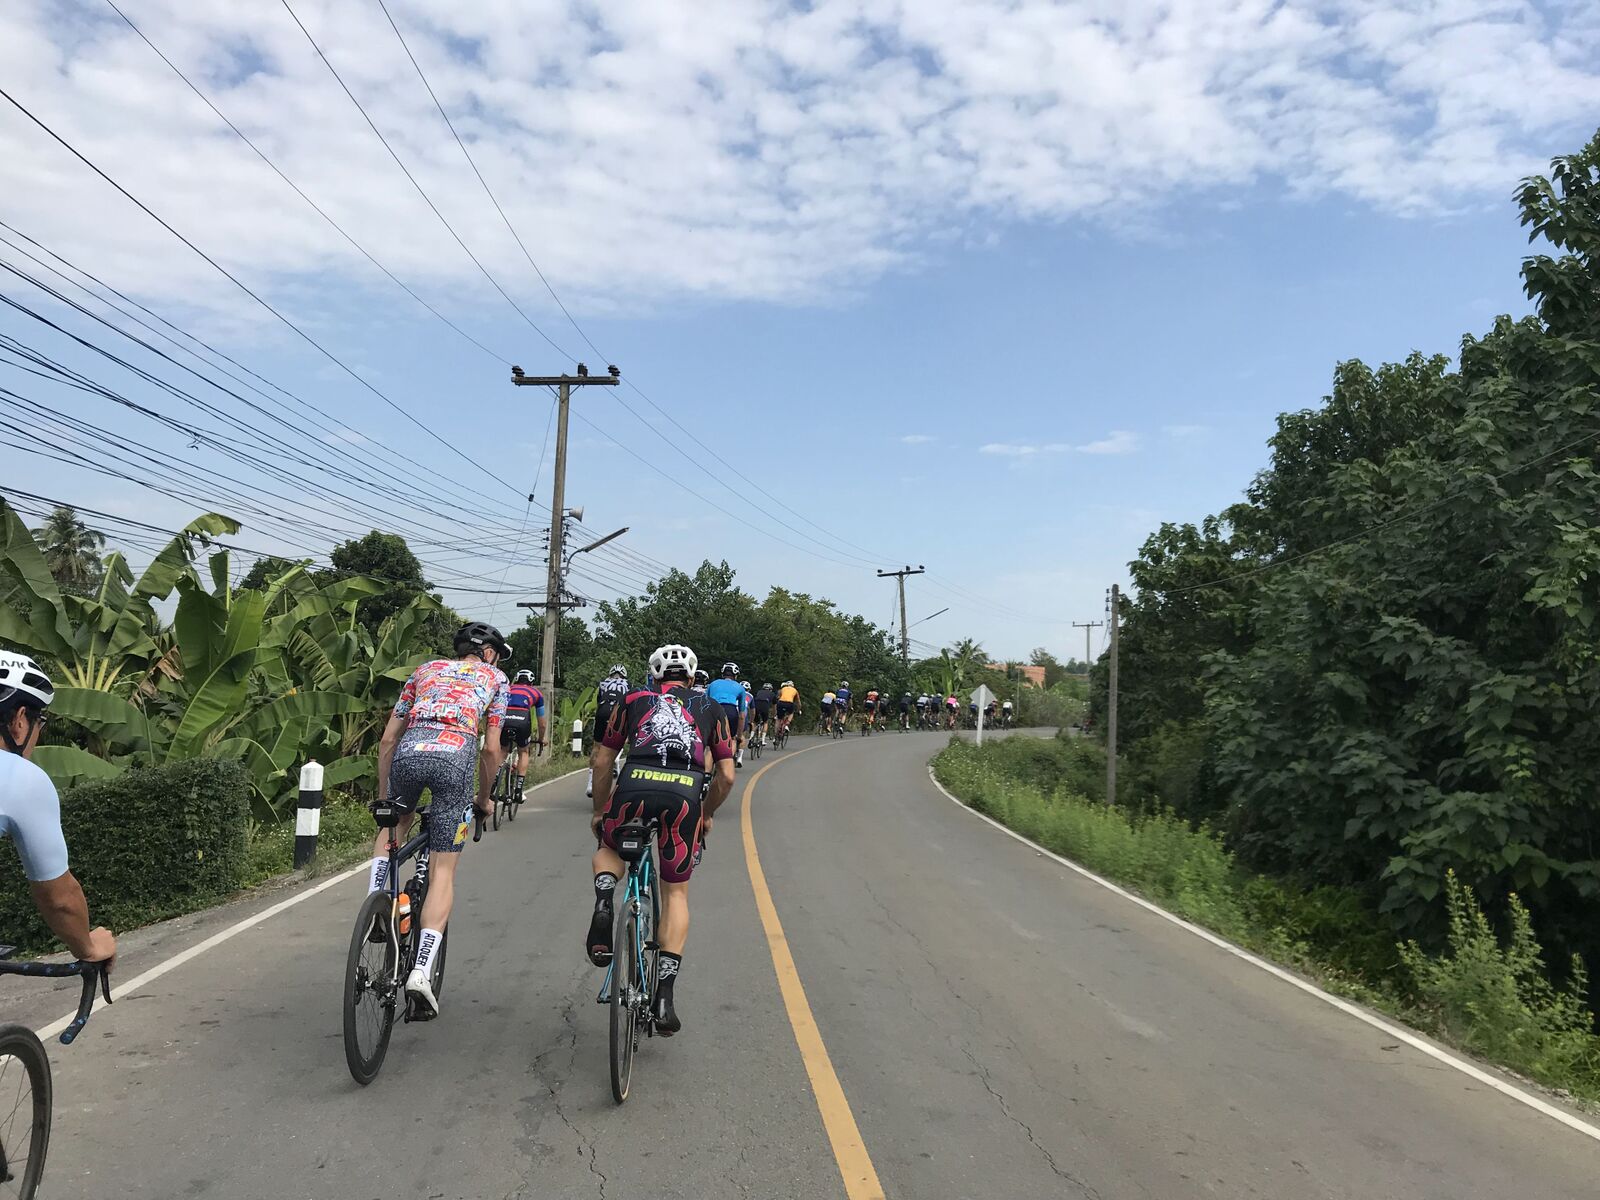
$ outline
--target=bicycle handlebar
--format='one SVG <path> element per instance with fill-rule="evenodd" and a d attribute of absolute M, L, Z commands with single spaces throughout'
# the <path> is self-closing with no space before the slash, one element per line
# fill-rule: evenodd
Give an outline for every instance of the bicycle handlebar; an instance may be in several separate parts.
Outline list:
<path fill-rule="evenodd" d="M 83 984 L 76 1016 L 58 1037 L 61 1044 L 70 1046 L 86 1024 L 93 1007 L 97 982 L 107 1005 L 113 1003 L 109 988 L 109 972 L 105 961 L 90 962 L 78 960 L 70 963 L 0 963 L 0 973 L 32 977 L 61 978 L 76 975 L 82 976 Z"/>

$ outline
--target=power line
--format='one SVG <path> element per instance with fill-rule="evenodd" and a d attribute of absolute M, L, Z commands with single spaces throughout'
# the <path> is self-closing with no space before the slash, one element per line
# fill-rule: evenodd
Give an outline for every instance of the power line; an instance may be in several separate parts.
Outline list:
<path fill-rule="evenodd" d="M 577 361 L 531 319 L 487 269 L 456 231 L 415 178 L 345 82 L 287 0 L 280 0 L 284 7 L 350 100 L 418 193 L 457 243 L 484 276 L 526 324 L 563 357 L 569 361 Z"/>
<path fill-rule="evenodd" d="M 128 26 L 219 119 L 250 148 L 263 163 L 270 169 L 355 249 L 415 301 L 460 336 L 499 362 L 508 364 L 511 360 L 493 351 L 454 323 L 397 276 L 362 245 L 298 185 L 195 84 L 112 0 L 104 1 Z"/>
<path fill-rule="evenodd" d="M 511 485 L 445 439 L 356 372 L 309 334 L 249 287 L 90 160 L 2 87 L 0 97 L 3 98 L 71 154 L 221 274 L 238 288 L 341 370 L 440 445 L 505 487 L 517 491 Z"/>

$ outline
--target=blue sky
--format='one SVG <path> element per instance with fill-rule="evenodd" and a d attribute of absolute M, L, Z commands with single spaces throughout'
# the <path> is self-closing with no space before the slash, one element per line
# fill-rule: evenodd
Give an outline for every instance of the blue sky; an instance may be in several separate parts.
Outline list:
<path fill-rule="evenodd" d="M 678 435 L 632 390 L 580 395 L 577 411 L 678 479 L 669 484 L 574 420 L 568 494 L 595 535 L 629 525 L 618 545 L 675 566 L 726 557 L 756 594 L 779 582 L 888 623 L 894 590 L 873 568 L 927 564 L 909 586 L 912 619 L 952 606 L 914 634 L 932 645 L 974 635 L 996 654 L 1082 653 L 1070 621 L 1102 618 L 1103 594 L 1156 522 L 1194 520 L 1232 501 L 1262 465 L 1276 413 L 1317 403 L 1338 360 L 1445 351 L 1504 311 L 1525 312 L 1516 271 L 1525 244 L 1508 196 L 1518 176 L 1593 134 L 1597 21 L 1580 6 L 1518 4 L 1266 6 L 1238 0 L 1199 18 L 1136 6 L 1019 4 L 989 21 L 976 1 L 904 12 L 892 4 L 709 5 L 696 24 L 643 4 L 606 5 L 600 31 L 561 4 L 495 6 L 444 17 L 417 3 L 390 6 L 523 238 L 590 338 L 694 435 L 814 523 L 774 506 Z M 548 373 L 568 365 L 496 296 L 429 213 L 286 18 L 152 1 L 127 6 L 142 29 L 377 257 L 494 353 L 470 346 L 363 263 L 101 6 L 26 3 L 0 17 L 0 69 L 20 100 L 409 411 L 509 483 L 493 485 L 315 355 L 5 105 L 0 121 L 7 219 L 311 402 L 361 457 L 383 444 L 416 465 L 392 473 L 413 500 L 307 514 L 320 530 L 441 524 L 494 550 L 423 551 L 434 575 L 508 595 L 445 589 L 460 608 L 513 620 L 511 601 L 543 587 L 533 527 L 547 523 L 550 471 L 540 463 L 549 398 L 508 384 L 506 363 Z M 298 11 L 442 210 L 544 331 L 597 372 L 604 365 L 557 312 L 462 161 L 375 7 L 304 2 Z M 182 522 L 194 507 L 39 457 L 16 439 L 0 451 L 4 484 L 159 524 Z M 245 485 L 283 489 L 146 420 L 0 365 L 0 384 L 61 408 L 115 437 L 134 436 Z M 0 328 L 140 400 L 178 413 L 178 402 L 8 313 Z M 602 598 L 650 573 L 641 562 L 602 556 L 579 590 Z M 433 471 L 488 502 L 466 519 L 433 499 Z M 248 516 L 240 544 L 285 551 L 300 544 Z M 8 275 L 0 290 L 52 314 L 59 309 Z M 591 68 L 563 84 L 550 69 L 565 54 Z M 542 503 L 525 522 L 522 497 L 537 474 Z M 508 50 L 535 44 L 550 63 Z"/>

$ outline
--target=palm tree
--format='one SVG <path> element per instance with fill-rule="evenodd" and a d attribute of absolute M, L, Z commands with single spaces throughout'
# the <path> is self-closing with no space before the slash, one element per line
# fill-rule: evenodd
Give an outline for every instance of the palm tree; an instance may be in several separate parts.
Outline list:
<path fill-rule="evenodd" d="M 978 671 L 987 665 L 987 658 L 981 646 L 972 639 L 967 637 L 943 653 L 949 658 L 959 689 L 976 677 Z"/>
<path fill-rule="evenodd" d="M 42 526 L 33 531 L 49 569 L 58 586 L 65 590 L 87 595 L 98 586 L 102 575 L 102 563 L 99 551 L 106 543 L 105 535 L 88 527 L 70 506 L 57 506 Z"/>

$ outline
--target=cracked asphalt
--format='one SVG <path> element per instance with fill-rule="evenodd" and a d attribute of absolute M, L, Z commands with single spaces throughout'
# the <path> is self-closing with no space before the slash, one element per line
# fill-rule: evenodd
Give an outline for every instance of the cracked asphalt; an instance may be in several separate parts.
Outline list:
<path fill-rule="evenodd" d="M 1314 1198 L 1593 1197 L 1599 1146 L 1097 887 L 952 806 L 929 782 L 923 769 L 939 738 L 889 735 L 824 744 L 766 773 L 755 793 L 753 819 L 763 866 L 812 1010 L 887 1196 L 923 1199 L 1061 1196 L 1114 1200 L 1200 1196 Z M 749 767 L 717 825 L 692 893 L 693 927 L 678 992 L 685 1033 L 642 1046 L 630 1101 L 619 1109 L 609 1098 L 605 1012 L 593 1002 L 600 977 L 580 955 L 590 891 L 581 776 L 538 791 L 517 823 L 465 850 L 440 1020 L 398 1028 L 381 1077 L 366 1089 L 349 1080 L 340 1042 L 339 992 L 348 935 L 365 878 L 350 879 L 204 953 L 96 1016 L 75 1047 L 52 1046 L 57 1121 L 44 1196 L 209 1197 L 327 1200 L 576 1197 L 843 1197 L 844 1191 L 779 994 L 742 854 L 738 803 Z M 279 893 L 126 937 L 124 980 L 279 898 Z M 38 1026 L 70 1007 L 67 995 L 4 981 L 0 1012 Z"/>

